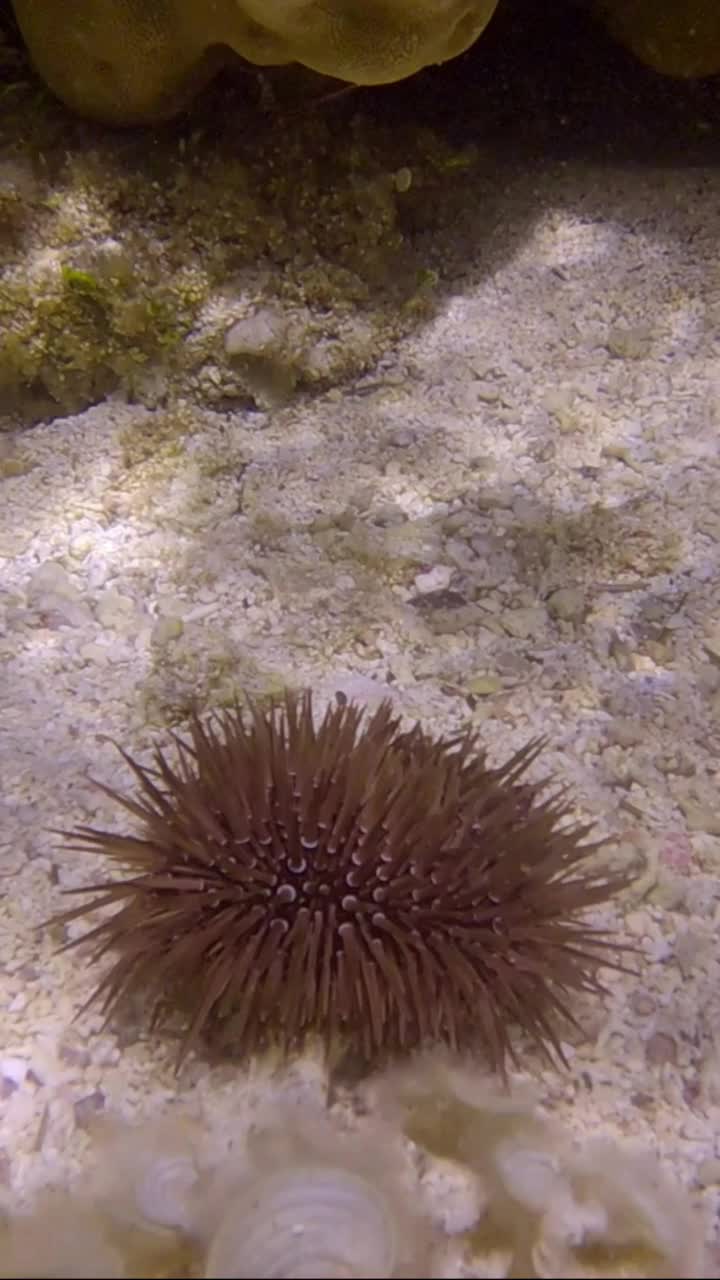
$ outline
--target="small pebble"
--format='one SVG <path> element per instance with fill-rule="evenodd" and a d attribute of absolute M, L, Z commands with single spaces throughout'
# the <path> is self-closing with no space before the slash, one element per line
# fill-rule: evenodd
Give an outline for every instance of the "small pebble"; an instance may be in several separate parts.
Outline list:
<path fill-rule="evenodd" d="M 102 594 L 95 608 L 96 616 L 102 627 L 119 630 L 125 630 L 136 623 L 136 607 L 133 599 L 111 588 Z"/>
<path fill-rule="evenodd" d="M 560 621 L 575 621 L 583 618 L 586 611 L 586 604 L 585 593 L 581 590 L 574 588 L 561 588 L 552 593 L 548 599 L 547 606 L 549 613 Z"/>
<path fill-rule="evenodd" d="M 514 496 L 514 492 L 511 486 L 503 486 L 499 485 L 492 488 L 479 490 L 475 497 L 475 504 L 479 510 L 486 511 L 497 509 L 503 509 L 512 507 Z"/>
<path fill-rule="evenodd" d="M 502 615 L 502 626 L 508 634 L 519 639 L 527 639 L 541 633 L 544 627 L 546 613 L 542 608 L 529 607 L 510 610 Z"/>
<path fill-rule="evenodd" d="M 503 686 L 502 681 L 495 676 L 491 675 L 479 675 L 469 680 L 466 685 L 466 689 L 469 694 L 480 697 L 490 696 L 502 690 Z"/>
<path fill-rule="evenodd" d="M 281 350 L 288 338 L 288 320 L 281 311 L 267 307 L 258 309 L 251 314 L 233 324 L 226 334 L 225 349 L 230 356 L 267 354 L 267 352 Z"/>
<path fill-rule="evenodd" d="M 645 1047 L 646 1061 L 653 1066 L 662 1066 L 668 1064 L 675 1064 L 677 1060 L 677 1046 L 673 1037 L 663 1032 L 656 1032 L 648 1040 Z"/>
<path fill-rule="evenodd" d="M 30 578 L 27 586 L 28 596 L 34 599 L 48 595 L 75 602 L 81 600 L 81 592 L 62 565 L 54 561 L 49 560 L 42 563 L 35 571 Z"/>
<path fill-rule="evenodd" d="M 648 328 L 637 326 L 633 327 L 615 326 L 609 332 L 606 345 L 611 355 L 624 359 L 641 359 L 649 354 L 651 345 L 651 334 Z"/>
<path fill-rule="evenodd" d="M 386 439 L 389 446 L 397 448 L 407 448 L 414 444 L 416 439 L 415 432 L 408 427 L 399 427 L 388 433 Z"/>
<path fill-rule="evenodd" d="M 720 1184 L 720 1158 L 711 1157 L 702 1161 L 697 1170 L 697 1182 L 702 1188 Z"/>
<path fill-rule="evenodd" d="M 152 629 L 151 636 L 151 644 L 162 647 L 183 635 L 184 625 L 182 619 L 171 616 L 162 616 L 157 620 Z"/>
<path fill-rule="evenodd" d="M 616 717 L 608 726 L 606 734 L 608 743 L 625 748 L 638 745 L 642 742 L 646 732 L 640 724 L 631 719 L 623 717 Z"/>
<path fill-rule="evenodd" d="M 414 580 L 414 587 L 419 594 L 428 594 L 438 590 L 446 590 L 452 578 L 452 570 L 449 566 L 437 565 L 428 571 L 418 574 Z"/>
<path fill-rule="evenodd" d="M 634 936 L 641 937 L 650 933 L 652 925 L 651 919 L 648 913 L 643 910 L 639 910 L 628 913 L 625 919 L 625 926 Z"/>
<path fill-rule="evenodd" d="M 85 1046 L 66 1043 L 62 1043 L 58 1049 L 58 1057 L 63 1064 L 76 1067 L 83 1069 L 89 1066 L 91 1062 L 91 1056 L 89 1051 Z"/>
<path fill-rule="evenodd" d="M 704 647 L 709 657 L 716 663 L 720 664 L 720 631 L 707 635 L 704 642 Z"/>
<path fill-rule="evenodd" d="M 76 1101 L 73 1107 L 76 1127 L 82 1130 L 89 1128 L 96 1117 L 104 1111 L 106 1102 L 104 1092 L 97 1088 L 90 1094 Z"/>
<path fill-rule="evenodd" d="M 0 1060 L 0 1078 L 16 1088 L 24 1082 L 27 1075 L 28 1065 L 26 1061 L 17 1057 L 7 1057 Z"/>
<path fill-rule="evenodd" d="M 643 990 L 639 990 L 632 993 L 629 1000 L 631 1011 L 640 1016 L 648 1016 L 654 1012 L 656 1008 L 656 1001 L 649 993 Z"/>
<path fill-rule="evenodd" d="M 680 806 L 684 814 L 687 825 L 691 832 L 702 832 L 714 836 L 720 836 L 720 806 L 716 809 L 709 804 L 691 798 L 680 801 Z"/>

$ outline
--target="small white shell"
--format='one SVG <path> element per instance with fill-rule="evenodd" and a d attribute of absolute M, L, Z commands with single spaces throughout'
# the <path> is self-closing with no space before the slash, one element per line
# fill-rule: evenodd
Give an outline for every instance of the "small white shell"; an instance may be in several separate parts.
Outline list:
<path fill-rule="evenodd" d="M 559 1162 L 552 1152 L 510 1139 L 501 1141 L 497 1146 L 494 1153 L 495 1166 L 506 1191 L 515 1200 L 532 1213 L 542 1213 L 560 1192 L 564 1184 L 559 1169 Z"/>
<path fill-rule="evenodd" d="M 281 1280 L 366 1277 L 370 1280 L 391 1276 L 396 1266 L 398 1249 L 397 1231 L 389 1206 L 368 1180 L 346 1170 L 328 1165 L 306 1165 L 271 1174 L 247 1183 L 231 1201 L 209 1249 L 205 1275 L 214 1280 Z"/>
<path fill-rule="evenodd" d="M 148 1124 L 127 1128 L 109 1125 L 102 1145 L 98 1146 L 98 1179 L 95 1191 L 99 1200 L 114 1219 L 135 1228 L 162 1236 L 175 1232 L 190 1234 L 194 1233 L 200 1175 L 196 1154 L 196 1134 L 193 1126 L 181 1119 L 163 1117 Z"/>
<path fill-rule="evenodd" d="M 141 1220 L 149 1225 L 174 1230 L 185 1231 L 191 1228 L 192 1212 L 190 1207 L 198 1179 L 198 1171 L 194 1161 L 189 1155 L 179 1154 L 161 1155 L 149 1160 L 139 1173 L 134 1190 L 134 1199 Z"/>

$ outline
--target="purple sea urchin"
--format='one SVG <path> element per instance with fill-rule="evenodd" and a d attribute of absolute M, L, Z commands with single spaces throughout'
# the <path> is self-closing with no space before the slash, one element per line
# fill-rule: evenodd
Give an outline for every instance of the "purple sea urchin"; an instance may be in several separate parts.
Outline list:
<path fill-rule="evenodd" d="M 430 737 L 418 726 L 405 733 L 387 703 L 367 718 L 356 705 L 330 705 L 318 724 L 309 691 L 264 710 L 255 703 L 191 722 L 189 742 L 175 736 L 176 762 L 158 749 L 151 769 L 122 753 L 140 785 L 133 799 L 102 787 L 141 823 L 139 834 L 117 834 L 82 826 L 69 847 L 107 855 L 130 869 L 129 877 L 92 886 L 93 900 L 59 918 L 65 921 L 116 903 L 120 908 L 71 945 L 92 939 L 96 958 L 112 950 L 117 956 L 94 993 L 109 1014 L 139 992 L 148 992 L 156 1025 L 179 1013 L 185 1022 L 184 1051 L 200 1039 L 245 1054 L 272 1043 L 289 1053 L 318 1036 L 329 1054 L 347 1048 L 369 1064 L 437 1042 L 458 1050 L 482 1049 L 500 1070 L 511 1050 L 511 1024 L 521 1024 L 548 1057 L 561 1056 L 561 1025 L 574 1022 L 568 998 L 573 991 L 601 991 L 597 973 L 614 943 L 578 918 L 584 908 L 605 900 L 628 882 L 622 873 L 608 875 L 591 862 L 598 843 L 585 843 L 589 828 L 569 825 L 565 803 L 525 776 L 541 745 L 531 743 L 499 768 L 490 768 L 472 733 L 448 739 Z"/>

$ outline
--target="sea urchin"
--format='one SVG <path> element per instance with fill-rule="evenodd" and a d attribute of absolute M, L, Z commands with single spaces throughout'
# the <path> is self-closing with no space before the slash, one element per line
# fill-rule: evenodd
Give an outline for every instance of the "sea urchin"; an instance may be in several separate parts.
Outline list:
<path fill-rule="evenodd" d="M 139 834 L 117 834 L 84 826 L 73 833 L 71 848 L 104 854 L 129 868 L 131 875 L 77 891 L 96 894 L 89 903 L 60 917 L 64 921 L 115 903 L 119 909 L 70 945 L 93 939 L 95 959 L 112 949 L 117 956 L 90 1000 L 101 997 L 107 1015 L 141 992 L 150 995 L 154 1026 L 180 1014 L 184 1028 L 183 1052 L 202 1037 L 216 1046 L 246 1055 L 273 1043 L 287 1054 L 316 1036 L 330 1053 L 347 1049 L 369 1065 L 438 1042 L 457 1050 L 483 1049 L 496 1069 L 512 1054 L 511 1024 L 521 1024 L 548 1057 L 561 1056 L 561 1024 L 574 1021 L 567 999 L 572 991 L 602 991 L 597 973 L 614 942 L 577 917 L 582 909 L 605 900 L 628 882 L 622 873 L 606 874 L 593 863 L 587 827 L 572 826 L 562 798 L 527 780 L 526 770 L 541 747 L 531 743 L 499 768 L 490 768 L 473 734 L 434 739 L 418 726 L 405 733 L 386 702 L 368 718 L 356 705 L 330 704 L 318 723 L 308 691 L 265 709 L 255 703 L 191 722 L 189 742 L 174 735 L 175 763 L 159 748 L 149 768 L 122 753 L 140 785 L 133 798 L 102 788 L 141 822 Z"/>

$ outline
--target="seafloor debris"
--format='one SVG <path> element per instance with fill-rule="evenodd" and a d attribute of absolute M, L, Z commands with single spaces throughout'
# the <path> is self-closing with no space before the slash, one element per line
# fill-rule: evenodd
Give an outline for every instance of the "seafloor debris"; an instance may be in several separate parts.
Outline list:
<path fill-rule="evenodd" d="M 202 1122 L 173 1109 L 151 1123 L 126 1128 L 118 1119 L 99 1119 L 94 1130 L 93 1163 L 73 1193 L 45 1191 L 30 1213 L 8 1218 L 0 1242 L 0 1276 L 72 1276 L 321 1277 L 505 1276 L 550 1277 L 689 1277 L 703 1274 L 701 1237 L 686 1193 L 666 1180 L 656 1160 L 598 1140 L 581 1149 L 537 1110 L 530 1093 L 499 1088 L 496 1080 L 437 1057 L 379 1077 L 365 1089 L 362 1106 L 322 1108 L 270 1097 L 251 1132 L 228 1129 L 219 1148 Z M 464 1199 L 465 1222 L 453 1209 L 452 1197 Z"/>

